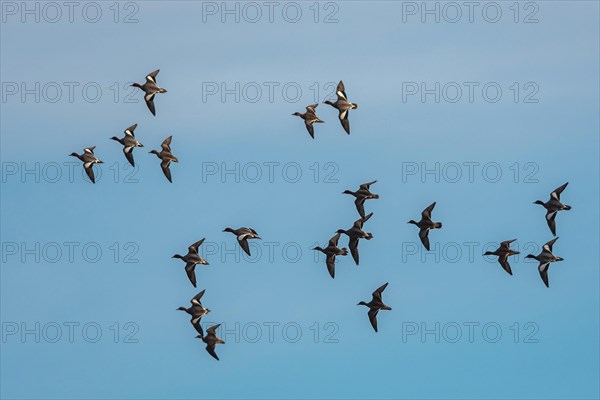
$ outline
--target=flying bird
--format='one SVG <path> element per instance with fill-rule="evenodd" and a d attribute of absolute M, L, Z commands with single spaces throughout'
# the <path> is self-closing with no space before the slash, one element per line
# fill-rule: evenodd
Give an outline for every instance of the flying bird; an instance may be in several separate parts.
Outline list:
<path fill-rule="evenodd" d="M 515 239 L 512 240 L 504 241 L 500 243 L 500 247 L 496 250 L 492 252 L 488 251 L 484 252 L 484 256 L 490 256 L 488 255 L 498 256 L 498 261 L 504 270 L 510 275 L 512 275 L 512 271 L 508 261 L 508 257 L 514 255 L 521 254 L 517 251 L 510 249 L 510 244 L 517 240 Z"/>
<path fill-rule="evenodd" d="M 342 233 L 346 234 L 349 238 L 349 246 L 351 254 L 357 266 L 359 263 L 359 259 L 358 244 L 360 239 L 365 239 L 369 240 L 373 238 L 373 236 L 371 233 L 367 232 L 362 229 L 364 222 L 368 221 L 373 214 L 372 212 L 365 217 L 356 220 L 351 228 L 347 230 L 339 229 L 336 233 Z"/>
<path fill-rule="evenodd" d="M 304 114 L 297 112 L 293 113 L 292 115 L 300 117 L 303 119 L 307 130 L 312 138 L 314 139 L 314 130 L 313 123 L 322 123 L 326 122 L 317 117 L 315 109 L 319 104 L 312 104 L 306 107 L 306 111 Z"/>
<path fill-rule="evenodd" d="M 185 268 L 186 273 L 190 281 L 195 288 L 196 286 L 196 281 L 195 268 L 197 264 L 206 265 L 210 265 L 206 260 L 199 256 L 198 249 L 205 239 L 204 238 L 199 241 L 193 244 L 188 247 L 188 253 L 183 256 L 176 254 L 171 258 L 177 258 L 182 260 L 186 263 Z"/>
<path fill-rule="evenodd" d="M 247 241 L 249 239 L 261 239 L 255 230 L 251 228 L 242 227 L 238 229 L 226 228 L 222 232 L 230 232 L 236 235 L 238 243 L 247 255 L 251 256 L 249 245 Z"/>
<path fill-rule="evenodd" d="M 157 93 L 166 93 L 167 90 L 158 86 L 156 82 L 156 77 L 161 70 L 157 69 L 146 76 L 146 81 L 142 86 L 138 83 L 134 83 L 130 86 L 135 87 L 140 89 L 145 92 L 144 99 L 148 108 L 154 116 L 156 115 L 154 102 L 154 98 Z"/>
<path fill-rule="evenodd" d="M 191 301 L 192 306 L 188 308 L 184 307 L 180 307 L 176 310 L 184 311 L 191 316 L 191 323 L 199 334 L 199 335 L 203 337 L 204 333 L 200 323 L 202 317 L 210 312 L 210 310 L 202 306 L 201 299 L 206 291 L 202 289 L 202 291 L 192 298 Z"/>
<path fill-rule="evenodd" d="M 339 255 L 344 256 L 348 254 L 346 247 L 341 249 L 337 247 L 338 243 L 341 233 L 338 233 L 330 239 L 327 248 L 322 248 L 318 246 L 313 248 L 313 250 L 320 251 L 326 255 L 326 263 L 327 269 L 331 277 L 334 278 L 335 272 L 335 258 Z"/>
<path fill-rule="evenodd" d="M 433 222 L 431 219 L 431 213 L 437 203 L 435 202 L 422 211 L 421 216 L 422 214 L 421 221 L 417 222 L 413 220 L 408 221 L 408 223 L 416 225 L 420 229 L 419 234 L 420 239 L 427 251 L 431 250 L 428 236 L 429 230 L 434 229 L 439 229 L 443 226 L 441 222 Z"/>
<path fill-rule="evenodd" d="M 535 201 L 534 204 L 538 204 L 543 206 L 547 210 L 546 215 L 546 220 L 549 227 L 553 235 L 556 236 L 555 218 L 558 211 L 566 210 L 570 210 L 571 206 L 564 204 L 560 201 L 560 195 L 567 186 L 568 182 L 553 191 L 550 195 L 550 199 L 545 203 L 539 200 Z"/>
<path fill-rule="evenodd" d="M 554 243 L 559 239 L 557 237 L 543 245 L 543 248 L 541 253 L 537 255 L 528 254 L 525 258 L 533 258 L 539 262 L 538 269 L 541 278 L 546 286 L 549 287 L 548 270 L 550 263 L 559 261 L 563 261 L 563 258 L 555 256 L 552 252 L 552 248 Z"/>
<path fill-rule="evenodd" d="M 124 132 L 125 136 L 122 138 L 118 138 L 114 135 L 111 139 L 116 141 L 123 145 L 123 152 L 126 158 L 132 166 L 135 166 L 133 155 L 133 149 L 136 147 L 144 147 L 135 137 L 134 132 L 137 127 L 137 123 L 127 128 Z"/>
<path fill-rule="evenodd" d="M 346 190 L 341 194 L 348 194 L 352 195 L 356 198 L 355 201 L 355 205 L 358 212 L 361 217 L 365 217 L 364 202 L 368 199 L 379 199 L 379 195 L 370 192 L 370 186 L 378 181 L 377 180 L 362 184 L 361 184 L 356 192 L 350 190 Z"/>
<path fill-rule="evenodd" d="M 344 85 L 342 81 L 340 81 L 337 86 L 336 91 L 337 98 L 336 102 L 332 102 L 329 100 L 327 100 L 323 103 L 330 105 L 338 110 L 339 114 L 338 118 L 347 134 L 350 134 L 350 127 L 348 117 L 349 110 L 358 108 L 357 104 L 349 102 L 346 95 Z"/>
<path fill-rule="evenodd" d="M 378 333 L 377 320 L 377 315 L 380 310 L 392 310 L 392 308 L 383 303 L 382 298 L 382 294 L 385 289 L 388 285 L 388 282 L 383 285 L 375 290 L 372 294 L 372 300 L 368 303 L 361 301 L 356 305 L 363 305 L 369 307 L 368 315 L 369 319 L 374 330 Z"/>
<path fill-rule="evenodd" d="M 69 155 L 77 158 L 83 162 L 83 166 L 86 173 L 92 183 L 95 183 L 95 178 L 93 168 L 94 164 L 104 163 L 100 160 L 94 155 L 94 150 L 96 146 L 92 146 L 84 149 L 84 152 L 80 155 L 74 152 Z"/>
<path fill-rule="evenodd" d="M 151 151 L 148 153 L 157 155 L 157 157 L 161 159 L 161 168 L 168 181 L 172 183 L 172 178 L 170 168 L 170 163 L 174 162 L 178 163 L 178 159 L 172 154 L 170 146 L 172 140 L 172 136 L 170 136 L 164 140 L 161 146 L 163 148 L 159 153 L 156 149 Z"/>
<path fill-rule="evenodd" d="M 209 354 L 217 360 L 219 359 L 215 351 L 216 344 L 225 344 L 225 342 L 221 339 L 216 336 L 216 330 L 221 324 L 217 324 L 207 329 L 207 336 L 199 335 L 195 337 L 202 340 L 206 345 L 206 349 Z"/>

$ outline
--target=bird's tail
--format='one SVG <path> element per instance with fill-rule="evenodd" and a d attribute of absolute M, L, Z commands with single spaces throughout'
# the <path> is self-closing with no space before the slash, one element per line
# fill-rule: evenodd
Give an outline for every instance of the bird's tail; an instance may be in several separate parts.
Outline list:
<path fill-rule="evenodd" d="M 442 228 L 442 224 L 441 222 L 437 222 L 434 224 L 434 228 L 437 229 L 438 229 Z"/>
<path fill-rule="evenodd" d="M 564 210 L 571 210 L 572 207 L 568 205 L 565 205 Z"/>
<path fill-rule="evenodd" d="M 353 109 L 357 109 L 358 108 L 358 104 L 353 103 L 351 108 Z"/>

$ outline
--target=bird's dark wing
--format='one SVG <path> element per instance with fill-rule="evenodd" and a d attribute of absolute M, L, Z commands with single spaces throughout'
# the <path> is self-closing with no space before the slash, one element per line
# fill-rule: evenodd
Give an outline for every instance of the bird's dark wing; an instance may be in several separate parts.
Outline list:
<path fill-rule="evenodd" d="M 94 150 L 96 146 L 90 146 L 92 147 L 88 147 L 84 149 L 84 153 L 85 152 L 89 153 L 94 154 Z"/>
<path fill-rule="evenodd" d="M 88 177 L 91 181 L 93 183 L 95 183 L 95 178 L 93 170 L 93 164 L 91 163 L 84 165 L 84 168 L 86 172 Z"/>
<path fill-rule="evenodd" d="M 515 239 L 511 240 L 509 240 L 501 242 L 500 244 L 500 248 L 503 249 L 509 249 L 511 243 L 517 240 Z"/>
<path fill-rule="evenodd" d="M 553 191 L 551 194 L 551 198 L 555 198 L 556 200 L 560 200 L 560 195 L 565 188 L 567 187 L 568 183 L 569 182 L 567 182 Z"/>
<path fill-rule="evenodd" d="M 555 219 L 557 212 L 558 211 L 552 211 L 548 210 L 546 214 L 546 219 L 548 226 L 550 229 L 553 235 L 556 236 L 556 232 Z"/>
<path fill-rule="evenodd" d="M 216 324 L 218 325 L 211 326 L 211 327 L 207 329 L 207 331 L 209 334 L 216 335 L 216 329 L 218 329 L 220 325 L 221 324 Z"/>
<path fill-rule="evenodd" d="M 191 263 L 187 263 L 185 267 L 185 270 L 188 277 L 193 286 L 196 287 L 196 281 L 195 268 L 195 264 Z"/>
<path fill-rule="evenodd" d="M 189 252 L 192 253 L 198 254 L 198 249 L 200 245 L 204 242 L 205 238 L 204 238 L 194 243 L 188 247 Z"/>
<path fill-rule="evenodd" d="M 422 243 L 428 252 L 430 249 L 430 243 L 428 237 L 428 235 L 429 229 L 420 229 L 419 234 L 420 239 Z"/>
<path fill-rule="evenodd" d="M 382 297 L 381 297 L 383 292 L 386 288 L 388 285 L 388 283 L 385 283 L 385 284 L 376 289 L 372 294 L 373 298 L 374 299 L 379 301 L 382 302 Z"/>
<path fill-rule="evenodd" d="M 314 104 L 312 104 L 307 106 L 306 109 L 308 111 L 314 113 L 315 111 L 315 109 L 318 105 L 318 103 Z"/>
<path fill-rule="evenodd" d="M 202 318 L 197 318 L 197 320 L 196 321 L 192 320 L 192 324 L 198 333 L 201 337 L 204 337 L 204 333 L 200 323 L 200 319 Z"/>
<path fill-rule="evenodd" d="M 378 333 L 377 322 L 377 317 L 376 319 L 379 310 L 377 309 L 370 309 L 368 313 L 368 316 L 372 326 L 376 333 L 377 331 Z"/>
<path fill-rule="evenodd" d="M 155 94 L 156 93 L 149 93 L 144 96 L 145 101 L 147 106 L 150 111 L 154 116 L 156 115 L 155 110 L 155 106 L 153 101 Z"/>
<path fill-rule="evenodd" d="M 347 134 L 350 134 L 350 126 L 348 118 L 348 110 L 340 110 L 339 115 L 340 122 Z"/>
<path fill-rule="evenodd" d="M 331 277 L 334 278 L 335 274 L 335 255 L 333 254 L 329 254 L 331 255 L 327 255 L 326 259 L 326 263 L 328 271 Z"/>
<path fill-rule="evenodd" d="M 170 154 L 171 150 L 170 145 L 172 141 L 172 137 L 174 137 L 171 135 L 163 141 L 161 145 L 162 149 L 169 152 Z"/>
<path fill-rule="evenodd" d="M 146 80 L 147 82 L 151 82 L 155 84 L 156 84 L 156 77 L 160 71 L 160 69 L 158 69 L 150 73 L 146 76 Z"/>
<path fill-rule="evenodd" d="M 437 202 L 433 202 L 432 204 L 422 211 L 422 217 L 427 219 L 431 219 L 431 213 L 435 207 L 436 203 Z"/>
<path fill-rule="evenodd" d="M 207 344 L 206 349 L 209 354 L 214 358 L 217 360 L 219 360 L 219 359 L 215 351 L 215 345 L 213 344 Z"/>
<path fill-rule="evenodd" d="M 510 275 L 512 275 L 512 271 L 508 261 L 508 254 L 504 254 L 504 255 L 499 256 L 498 260 L 503 269 Z"/>
<path fill-rule="evenodd" d="M 172 179 L 171 172 L 169 166 L 171 161 L 168 159 L 166 159 L 161 162 L 161 168 L 164 174 L 169 181 L 170 182 L 172 183 Z"/>
<path fill-rule="evenodd" d="M 558 239 L 558 237 L 557 237 L 543 245 L 543 249 L 547 251 L 552 252 L 553 245 Z"/>
<path fill-rule="evenodd" d="M 349 245 L 351 253 L 351 254 L 357 266 L 358 264 L 359 266 L 359 256 L 358 245 L 359 239 L 357 238 L 353 238 L 349 240 Z"/>
<path fill-rule="evenodd" d="M 358 212 L 361 217 L 363 218 L 365 217 L 364 204 L 366 198 L 364 197 L 357 197 L 355 200 L 355 205 Z"/>
<path fill-rule="evenodd" d="M 307 120 L 305 120 L 305 125 L 307 130 L 311 137 L 312 138 L 314 139 L 314 128 L 312 123 L 311 123 Z"/>
<path fill-rule="evenodd" d="M 129 163 L 133 166 L 135 166 L 133 155 L 133 147 L 124 147 L 123 150 L 125 156 Z"/>
<path fill-rule="evenodd" d="M 371 185 L 377 182 L 377 180 L 375 180 L 370 182 L 361 184 L 359 188 L 369 190 Z"/>
<path fill-rule="evenodd" d="M 547 288 L 548 286 L 549 288 L 548 273 L 549 263 L 541 263 L 538 267 L 539 272 L 542 279 Z"/>
<path fill-rule="evenodd" d="M 332 246 L 337 247 L 339 240 L 339 239 L 341 235 L 340 233 L 336 233 L 329 241 L 329 246 Z"/>
<path fill-rule="evenodd" d="M 201 306 L 201 299 L 203 296 L 205 292 L 205 290 L 200 291 L 197 295 L 192 298 L 191 302 L 192 304 L 196 304 Z"/>
<path fill-rule="evenodd" d="M 242 238 L 244 239 L 238 240 L 238 242 L 245 253 L 249 256 L 251 256 L 251 255 L 248 242 L 246 238 L 247 237 Z"/>
<path fill-rule="evenodd" d="M 345 87 L 342 81 L 340 81 L 337 86 L 336 91 L 336 96 L 337 94 L 338 98 L 341 98 L 347 101 L 347 97 L 345 91 Z"/>
<path fill-rule="evenodd" d="M 364 223 L 370 219 L 373 214 L 372 211 L 371 213 L 365 216 L 366 217 L 361 217 L 360 219 L 355 221 L 353 226 L 357 228 L 362 229 Z"/>
<path fill-rule="evenodd" d="M 125 130 L 124 132 L 126 135 L 135 136 L 134 133 L 135 129 L 137 128 L 137 124 L 134 124 Z"/>

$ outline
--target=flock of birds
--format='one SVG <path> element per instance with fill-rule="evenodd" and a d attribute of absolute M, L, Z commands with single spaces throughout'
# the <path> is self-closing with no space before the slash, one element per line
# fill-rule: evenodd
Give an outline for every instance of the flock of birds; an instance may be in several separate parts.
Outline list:
<path fill-rule="evenodd" d="M 325 248 L 319 246 L 312 248 L 326 255 L 326 267 L 331 278 L 335 277 L 336 256 L 345 256 L 349 253 L 346 247 L 339 248 L 338 244 L 341 234 L 348 236 L 348 246 L 355 264 L 359 266 L 359 254 L 358 247 L 360 239 L 372 240 L 373 234 L 364 230 L 363 225 L 372 217 L 373 213 L 365 214 L 365 200 L 379 199 L 379 195 L 371 192 L 371 187 L 377 180 L 360 185 L 357 191 L 345 190 L 342 194 L 352 194 L 359 217 L 348 230 L 338 229 Z M 200 302 L 206 291 L 204 289 L 191 299 L 191 308 L 180 307 L 176 310 L 184 311 L 191 316 L 191 323 L 198 334 L 196 338 L 201 339 L 206 345 L 207 352 L 215 359 L 219 360 L 215 350 L 216 345 L 226 343 L 215 334 L 220 324 L 209 327 L 205 335 L 200 323 L 202 318 L 211 311 Z M 546 220 L 552 234 L 556 236 L 555 218 L 558 212 L 572 209 L 569 205 L 563 204 L 560 200 L 560 196 L 569 183 L 565 183 L 552 192 L 547 202 L 538 200 L 533 203 L 541 205 L 546 209 Z M 195 269 L 197 265 L 208 265 L 209 263 L 199 255 L 199 249 L 205 238 L 189 245 L 186 255 L 175 254 L 171 257 L 185 261 L 185 271 L 190 282 L 195 288 L 197 284 Z M 437 202 L 433 202 L 421 212 L 421 219 L 407 221 L 420 229 L 418 235 L 425 250 L 430 251 L 429 231 L 442 228 L 442 223 L 432 221 L 432 213 Z M 349 110 L 358 108 L 357 104 L 347 101 L 344 84 L 341 80 L 336 89 L 337 101 L 333 102 L 328 100 L 324 102 L 337 109 L 340 122 L 346 133 L 350 135 L 350 126 L 348 118 Z M 548 269 L 551 263 L 564 260 L 553 254 L 553 246 L 559 237 L 556 237 L 544 245 L 540 254 L 536 255 L 530 254 L 525 257 L 539 261 L 538 270 L 545 285 L 549 288 Z M 156 70 L 147 75 L 145 84 L 134 83 L 130 85 L 143 91 L 146 104 L 152 114 L 156 115 L 154 100 L 156 94 L 168 92 L 167 90 L 158 86 L 156 82 L 156 77 L 160 70 Z M 391 307 L 383 303 L 382 295 L 389 283 L 385 283 L 374 291 L 370 302 L 361 301 L 357 304 L 369 307 L 368 317 L 374 330 L 378 332 L 377 317 L 379 310 L 391 310 Z M 123 153 L 130 164 L 134 167 L 133 148 L 144 147 L 135 137 L 134 133 L 137 123 L 124 130 L 124 138 L 111 137 L 123 146 Z M 170 167 L 171 162 L 179 162 L 170 149 L 172 135 L 161 144 L 161 151 L 153 150 L 149 152 L 160 158 L 162 171 L 167 179 L 172 182 Z M 228 227 L 222 231 L 234 234 L 240 247 L 247 255 L 251 256 L 248 240 L 261 239 L 254 229 L 245 227 L 234 229 Z M 513 275 L 507 258 L 520 253 L 509 248 L 514 239 L 501 242 L 499 248 L 493 252 L 487 251 L 483 256 L 497 256 L 500 264 L 507 273 Z M 94 154 L 95 145 L 84 149 L 83 154 L 72 153 L 71 155 L 80 159 L 91 182 L 95 183 L 93 164 L 103 163 Z M 316 116 L 317 103 L 307 106 L 304 114 L 297 112 L 291 115 L 302 117 L 309 135 L 314 139 L 314 124 L 325 122 Z"/>

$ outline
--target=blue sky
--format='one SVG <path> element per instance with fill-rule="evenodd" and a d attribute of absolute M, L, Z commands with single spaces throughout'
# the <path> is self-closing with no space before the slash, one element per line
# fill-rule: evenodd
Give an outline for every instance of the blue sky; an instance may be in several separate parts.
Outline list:
<path fill-rule="evenodd" d="M 297 3 L 303 14 L 296 24 L 280 13 L 286 3 L 280 3 L 269 23 L 266 7 L 257 23 L 247 21 L 255 14 L 227 15 L 221 22 L 221 3 L 144 1 L 120 5 L 116 24 L 113 3 L 98 3 L 102 13 L 97 23 L 87 22 L 77 7 L 70 23 L 66 8 L 55 23 L 53 10 L 40 8 L 40 23 L 12 2 L 2 2 L 1 53 L 2 264 L 0 289 L 2 322 L 1 397 L 10 398 L 599 398 L 599 95 L 599 3 L 540 1 L 516 14 L 511 2 L 500 2 L 501 18 L 491 24 L 477 7 L 470 23 L 466 7 L 457 23 L 413 15 L 400 3 L 351 1 L 320 3 L 317 23 L 313 3 Z M 542 207 L 531 204 L 568 180 L 562 200 L 574 208 L 558 215 L 555 254 L 566 259 L 550 267 L 550 289 L 543 286 L 534 263 L 525 262 L 522 254 L 511 262 L 514 275 L 509 277 L 494 260 L 480 257 L 490 243 L 516 238 L 523 254 L 552 239 Z M 361 264 L 357 268 L 350 257 L 338 257 L 335 281 L 329 278 L 323 261 L 310 250 L 317 242 L 323 246 L 338 228 L 349 228 L 357 217 L 351 197 L 340 193 L 377 178 L 372 190 L 382 197 L 365 205 L 375 215 L 364 226 L 375 238 L 360 244 Z M 349 98 L 360 106 L 350 114 L 352 135 L 345 135 L 333 108 L 321 104 L 316 112 L 324 121 L 312 141 L 295 113 L 324 96 L 342 78 Z M 185 314 L 175 310 L 204 288 L 204 304 L 212 311 L 203 321 L 223 324 L 218 332 L 227 344 L 217 347 L 220 363 L 209 357 Z M 180 260 L 169 258 L 204 236 L 209 267 L 197 267 L 198 290 L 189 285 Z M 430 235 L 433 253 L 424 256 L 414 226 L 405 223 L 433 201 L 438 201 L 432 217 L 445 225 Z M 126 87 L 159 67 L 158 83 L 169 91 L 156 97 L 157 117 L 150 115 L 140 94 Z M 263 239 L 251 260 L 237 255 L 233 235 L 221 232 L 226 227 L 253 226 Z M 94 145 L 104 164 L 96 186 L 86 181 L 70 153 Z M 373 332 L 364 308 L 355 305 L 386 281 L 384 301 L 394 309 L 379 313 L 379 333 Z M 108 139 L 137 122 L 136 136 L 146 147 L 134 151 L 137 168 L 133 176 L 118 144 Z M 172 166 L 174 184 L 166 182 L 155 156 L 147 154 L 171 134 L 178 163 Z M 407 94 L 408 87 L 434 88 L 438 82 L 440 98 Z M 489 100 L 497 87 L 503 92 L 495 103 Z M 221 99 L 221 84 L 233 91 Z M 123 23 L 132 11 L 137 22 Z M 457 86 L 463 95 L 452 103 Z M 331 12 L 337 22 L 323 23 Z M 527 15 L 538 23 L 523 23 Z M 468 85 L 475 88 L 470 102 Z M 23 87 L 34 90 L 23 97 Z"/>

